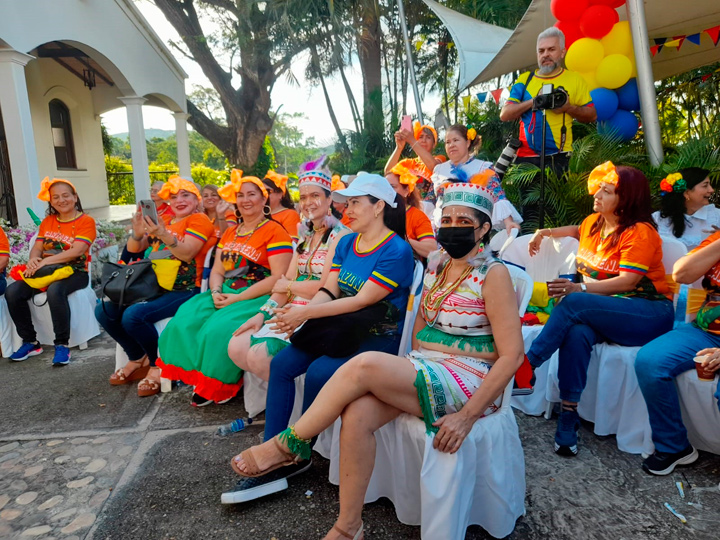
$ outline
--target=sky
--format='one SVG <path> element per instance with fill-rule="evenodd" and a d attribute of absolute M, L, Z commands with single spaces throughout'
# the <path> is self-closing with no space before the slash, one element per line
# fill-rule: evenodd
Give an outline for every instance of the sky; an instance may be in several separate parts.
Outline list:
<path fill-rule="evenodd" d="M 289 84 L 284 76 L 276 82 L 271 95 L 273 111 L 280 107 L 280 113 L 303 113 L 307 117 L 303 120 L 297 120 L 293 122 L 305 135 L 314 137 L 319 147 L 332 144 L 335 135 L 321 87 L 313 87 L 303 78 L 304 62 L 299 61 L 300 66 L 292 71 L 299 82 L 299 86 Z M 162 40 L 167 44 L 169 40 L 179 41 L 177 33 L 157 7 L 152 2 L 142 1 L 135 4 Z M 344 89 L 338 77 L 327 81 L 329 95 L 342 97 L 333 100 L 333 106 L 341 129 L 353 129 L 354 125 Z M 146 129 L 154 128 L 169 130 L 175 130 L 174 118 L 168 110 L 156 107 L 143 107 L 144 125 Z M 186 82 L 186 92 L 190 93 L 194 85 L 211 87 L 198 65 L 170 49 L 188 75 Z M 122 107 L 102 115 L 102 120 L 111 135 L 128 131 L 125 109 Z M 354 91 L 356 100 L 362 101 L 362 80 L 359 68 L 356 64 L 347 70 L 346 75 Z"/>

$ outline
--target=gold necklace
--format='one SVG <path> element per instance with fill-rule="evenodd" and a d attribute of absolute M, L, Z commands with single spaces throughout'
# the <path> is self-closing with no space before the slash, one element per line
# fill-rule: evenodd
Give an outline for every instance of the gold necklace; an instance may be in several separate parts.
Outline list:
<path fill-rule="evenodd" d="M 429 326 L 434 327 L 440 312 L 440 308 L 445 301 L 460 285 L 469 275 L 472 271 L 473 267 L 468 265 L 457 279 L 453 282 L 444 290 L 443 289 L 447 282 L 451 262 L 444 267 L 434 284 L 430 288 L 422 300 L 423 313 L 425 317 L 426 322 Z M 430 316 L 432 311 L 435 316 Z"/>

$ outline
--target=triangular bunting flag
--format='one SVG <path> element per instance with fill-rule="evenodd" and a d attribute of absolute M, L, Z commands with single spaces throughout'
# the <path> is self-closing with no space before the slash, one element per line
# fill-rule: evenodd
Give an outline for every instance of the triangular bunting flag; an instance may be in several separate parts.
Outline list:
<path fill-rule="evenodd" d="M 678 40 L 679 42 L 677 46 L 677 50 L 679 51 L 686 38 L 686 36 L 682 35 L 680 36 L 675 36 L 674 35 L 673 40 Z"/>
<path fill-rule="evenodd" d="M 504 89 L 500 88 L 490 92 L 496 103 L 497 104 L 499 105 L 501 95 Z"/>
<path fill-rule="evenodd" d="M 659 45 L 655 45 L 650 47 L 650 50 L 653 57 L 657 54 L 659 49 Z"/>
<path fill-rule="evenodd" d="M 701 36 L 700 32 L 695 34 L 689 35 L 686 38 L 687 40 L 696 45 L 700 45 Z"/>
<path fill-rule="evenodd" d="M 702 82 L 706 82 L 711 76 L 711 74 L 707 74 L 703 76 L 702 76 L 701 80 Z"/>
<path fill-rule="evenodd" d="M 469 96 L 463 96 L 462 99 L 464 110 L 467 111 L 469 106 L 471 97 Z"/>
<path fill-rule="evenodd" d="M 485 103 L 485 102 L 487 98 L 487 92 L 479 92 L 481 93 L 477 93 L 476 95 L 480 103 Z"/>
<path fill-rule="evenodd" d="M 654 38 L 654 41 L 655 43 L 658 47 L 657 51 L 659 52 L 662 50 L 663 46 L 667 40 L 667 38 Z"/>
<path fill-rule="evenodd" d="M 708 34 L 710 36 L 713 41 L 714 45 L 717 46 L 720 39 L 720 25 L 717 26 L 709 29 L 704 30 L 704 32 Z"/>
<path fill-rule="evenodd" d="M 681 44 L 681 40 L 679 39 L 674 39 L 670 41 L 669 41 L 664 44 L 665 47 L 676 47 L 679 49 Z"/>

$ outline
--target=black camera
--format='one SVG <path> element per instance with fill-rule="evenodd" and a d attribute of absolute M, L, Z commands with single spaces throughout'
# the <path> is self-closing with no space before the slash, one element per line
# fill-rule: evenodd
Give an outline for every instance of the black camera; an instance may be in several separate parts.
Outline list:
<path fill-rule="evenodd" d="M 517 139 L 511 138 L 508 142 L 502 153 L 497 160 L 493 168 L 496 172 L 499 178 L 502 179 L 508 168 L 513 162 L 515 159 L 517 152 L 521 145 L 521 141 Z"/>
<path fill-rule="evenodd" d="M 567 102 L 569 98 L 567 91 L 560 85 L 556 90 L 552 84 L 543 85 L 540 93 L 533 99 L 533 106 L 534 110 L 551 110 L 563 107 Z"/>

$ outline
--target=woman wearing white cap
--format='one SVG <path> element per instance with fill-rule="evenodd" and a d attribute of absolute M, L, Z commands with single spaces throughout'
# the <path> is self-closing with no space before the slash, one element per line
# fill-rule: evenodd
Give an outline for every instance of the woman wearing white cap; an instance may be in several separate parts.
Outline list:
<path fill-rule="evenodd" d="M 377 352 L 360 354 L 336 371 L 297 423 L 262 445 L 256 446 L 233 458 L 231 464 L 237 473 L 255 482 L 298 467 L 297 462 L 310 456 L 310 440 L 343 416 L 340 474 L 340 517 L 325 539 L 362 538 L 362 506 L 375 459 L 374 431 L 404 412 L 423 417 L 428 433 L 435 433 L 433 447 L 439 451 L 453 453 L 457 451 L 478 418 L 496 411 L 498 398 L 523 360 L 523 343 L 514 290 L 507 268 L 486 250 L 493 205 L 493 194 L 479 185 L 455 184 L 445 189 L 442 219 L 437 238 L 444 251 L 432 256 L 425 278 L 421 306 L 414 327 L 413 351 L 405 358 Z M 232 502 L 232 492 L 224 495 L 226 502 Z"/>

